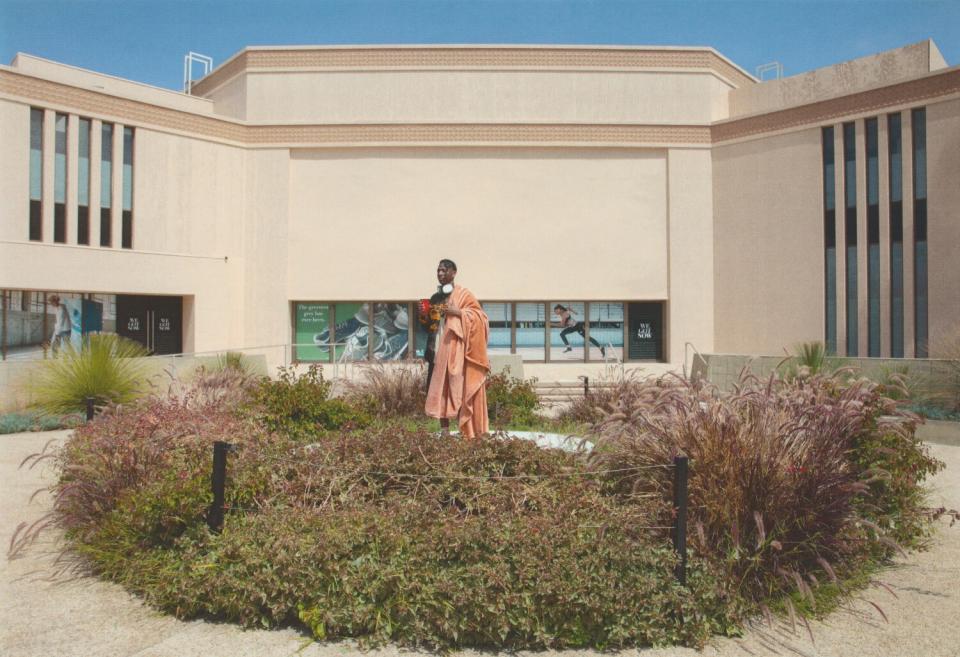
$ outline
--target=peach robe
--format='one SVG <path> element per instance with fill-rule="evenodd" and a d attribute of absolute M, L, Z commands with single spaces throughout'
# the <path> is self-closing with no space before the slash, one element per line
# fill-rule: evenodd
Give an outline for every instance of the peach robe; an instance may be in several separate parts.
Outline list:
<path fill-rule="evenodd" d="M 487 355 L 487 345 L 489 333 L 489 321 L 480 304 L 471 292 L 456 284 L 449 300 L 461 310 L 461 317 L 446 316 L 425 406 L 426 415 L 437 418 L 458 418 L 459 429 L 463 437 L 475 437 L 488 431 L 489 425 L 485 387 L 485 379 L 490 367 Z"/>

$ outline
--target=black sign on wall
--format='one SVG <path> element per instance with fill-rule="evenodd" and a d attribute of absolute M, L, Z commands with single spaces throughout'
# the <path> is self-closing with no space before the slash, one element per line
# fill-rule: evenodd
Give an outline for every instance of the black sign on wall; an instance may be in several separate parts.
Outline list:
<path fill-rule="evenodd" d="M 663 303 L 659 302 L 628 303 L 628 360 L 648 360 L 663 361 Z"/>
<path fill-rule="evenodd" d="M 143 344 L 153 354 L 161 355 L 182 353 L 182 296 L 116 295 L 117 333 Z"/>

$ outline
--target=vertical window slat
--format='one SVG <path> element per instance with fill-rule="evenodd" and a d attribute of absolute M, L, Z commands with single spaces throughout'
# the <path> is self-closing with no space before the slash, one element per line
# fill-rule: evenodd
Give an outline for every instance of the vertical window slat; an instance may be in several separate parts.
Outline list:
<path fill-rule="evenodd" d="M 29 185 L 29 214 L 28 231 L 29 239 L 35 241 L 42 241 L 42 202 L 43 180 L 43 133 L 44 113 L 42 109 L 30 108 L 30 162 Z"/>
<path fill-rule="evenodd" d="M 112 181 L 113 167 L 113 124 L 103 123 L 101 130 L 101 167 L 100 226 L 100 246 L 108 246 L 112 244 L 111 226 L 113 179 Z"/>
<path fill-rule="evenodd" d="M 890 266 L 890 357 L 899 358 L 904 357 L 904 303 L 903 236 L 902 173 L 902 125 L 900 112 L 888 115 L 889 204 Z"/>
<path fill-rule="evenodd" d="M 825 260 L 825 341 L 828 353 L 835 354 L 837 349 L 837 293 L 836 270 L 837 259 L 836 248 L 836 212 L 834 131 L 833 127 L 824 127 L 822 131 L 822 165 L 824 196 L 824 238 Z"/>
<path fill-rule="evenodd" d="M 927 233 L 926 132 L 925 107 L 912 110 L 913 173 L 914 209 L 914 291 L 915 313 L 915 353 L 918 358 L 928 357 L 928 266 Z"/>
<path fill-rule="evenodd" d="M 859 335 L 858 330 L 858 313 L 857 246 L 858 242 L 857 227 L 856 149 L 855 136 L 855 124 L 851 122 L 843 124 L 845 224 L 846 270 L 845 276 L 846 284 L 846 356 L 858 356 Z"/>

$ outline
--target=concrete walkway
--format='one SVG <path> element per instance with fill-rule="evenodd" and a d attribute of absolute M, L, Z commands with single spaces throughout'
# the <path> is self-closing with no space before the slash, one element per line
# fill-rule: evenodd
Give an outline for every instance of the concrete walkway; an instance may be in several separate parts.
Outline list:
<path fill-rule="evenodd" d="M 154 612 L 117 586 L 89 578 L 53 583 L 43 578 L 52 560 L 50 543 L 36 545 L 23 557 L 11 562 L 0 558 L 0 654 L 9 657 L 210 657 L 279 656 L 327 657 L 347 655 L 390 656 L 413 654 L 393 647 L 362 653 L 346 643 L 315 643 L 294 630 L 246 631 L 232 625 L 195 621 L 186 623 Z M 879 587 L 865 591 L 863 597 L 880 605 L 890 620 L 887 624 L 865 600 L 855 601 L 849 607 L 812 626 L 816 643 L 812 644 L 803 629 L 793 633 L 788 626 L 753 628 L 743 640 L 717 640 L 702 653 L 682 648 L 639 651 L 643 657 L 691 657 L 695 655 L 799 655 L 803 656 L 956 657 L 960 649 L 960 525 L 940 530 L 929 551 L 913 554 L 880 578 L 899 596 L 895 598 Z M 29 470 L 17 468 L 24 457 L 40 450 L 49 439 L 63 440 L 67 432 L 0 435 L 0 543 L 5 550 L 18 522 L 39 519 L 51 503 L 46 494 L 29 501 L 31 493 L 54 479 L 47 465 Z M 949 466 L 931 482 L 931 503 L 960 509 L 960 446 L 933 445 L 932 452 Z M 599 652 L 566 651 L 563 656 L 601 657 Z"/>

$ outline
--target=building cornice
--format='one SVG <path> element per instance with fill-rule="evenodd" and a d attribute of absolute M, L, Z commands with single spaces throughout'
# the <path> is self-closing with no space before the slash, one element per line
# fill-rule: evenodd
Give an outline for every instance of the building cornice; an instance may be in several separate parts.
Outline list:
<path fill-rule="evenodd" d="M 923 77 L 807 104 L 746 117 L 732 119 L 714 123 L 711 128 L 713 143 L 721 143 L 814 126 L 834 123 L 845 118 L 874 113 L 887 109 L 919 104 L 927 101 L 960 93 L 960 66 L 931 73 Z"/>
<path fill-rule="evenodd" d="M 471 70 L 683 70 L 712 71 L 735 87 L 755 84 L 757 80 L 715 51 L 709 48 L 583 47 L 517 46 L 429 46 L 339 47 L 249 48 L 236 54 L 204 78 L 193 85 L 192 92 L 202 97 L 243 72 L 317 70 Z"/>
<path fill-rule="evenodd" d="M 584 144 L 628 147 L 710 145 L 710 126 L 703 125 L 472 123 L 387 124 L 383 123 L 363 124 L 277 125 L 250 124 L 230 119 L 194 114 L 79 88 L 0 69 L 0 95 L 27 103 L 130 125 L 199 137 L 240 146 L 263 147 L 296 147 L 386 144 Z"/>
<path fill-rule="evenodd" d="M 850 118 L 960 96 L 960 67 L 953 67 L 912 80 L 787 109 L 705 125 L 529 123 L 399 123 L 282 125 L 278 124 L 254 124 L 228 118 L 190 112 L 82 88 L 0 68 L 0 96 L 18 102 L 130 125 L 243 147 L 260 148 L 307 148 L 316 146 L 387 145 L 578 145 L 624 147 L 701 147 L 827 124 Z"/>

